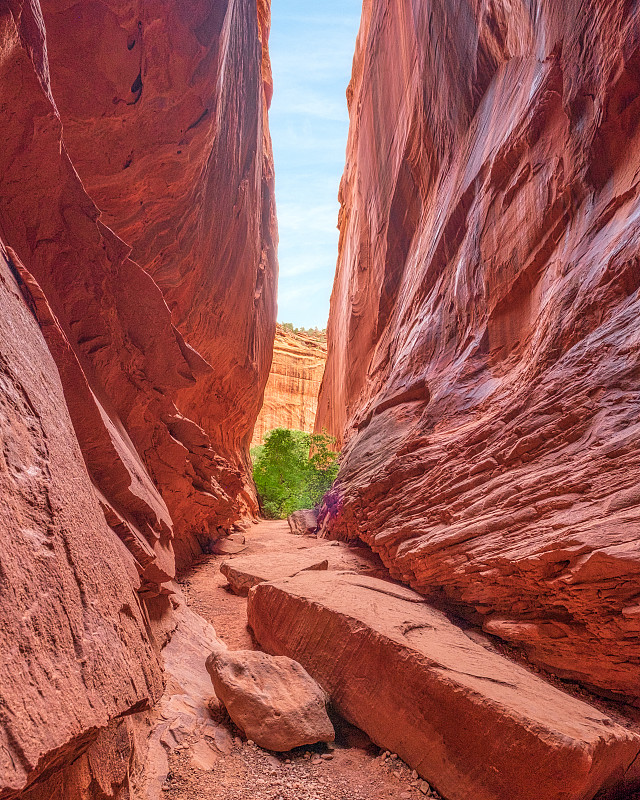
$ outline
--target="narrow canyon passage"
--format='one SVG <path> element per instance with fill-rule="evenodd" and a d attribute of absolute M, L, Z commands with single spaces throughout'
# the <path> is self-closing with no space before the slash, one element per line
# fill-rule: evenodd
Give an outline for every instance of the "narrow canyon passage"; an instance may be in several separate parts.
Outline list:
<path fill-rule="evenodd" d="M 0 800 L 640 800 L 640 0 L 326 0 L 319 4 L 272 0 L 0 0 Z"/>
<path fill-rule="evenodd" d="M 400 760 L 387 758 L 362 732 L 336 717 L 337 738 L 334 744 L 302 747 L 287 753 L 270 753 L 250 744 L 211 695 L 209 678 L 203 665 L 210 645 L 206 644 L 199 658 L 191 651 L 168 655 L 168 666 L 171 676 L 168 692 L 161 702 L 168 710 L 162 714 L 163 742 L 171 748 L 165 771 L 158 775 L 163 797 L 179 800 L 322 800 L 394 800 L 401 798 L 439 797 Z M 220 564 L 253 555 L 268 556 L 276 567 L 289 553 L 317 553 L 320 560 L 329 554 L 332 567 L 354 567 L 354 560 L 361 559 L 360 568 L 382 568 L 356 548 L 351 559 L 347 545 L 329 544 L 315 538 L 294 536 L 286 523 L 273 521 L 251 526 L 246 533 L 246 545 L 237 556 L 205 556 L 180 576 L 179 583 L 188 607 L 215 627 L 215 634 L 231 649 L 257 648 L 247 626 L 246 598 L 233 594 L 220 570 Z M 195 667 L 200 669 L 205 692 L 202 697 L 191 687 L 200 685 L 188 674 Z"/>

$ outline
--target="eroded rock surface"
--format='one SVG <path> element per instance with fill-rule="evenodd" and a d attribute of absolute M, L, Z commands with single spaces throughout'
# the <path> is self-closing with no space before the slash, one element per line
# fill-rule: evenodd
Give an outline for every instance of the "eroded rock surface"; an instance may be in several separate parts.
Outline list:
<path fill-rule="evenodd" d="M 0 232 L 2 239 L 0 302 L 0 399 L 3 454 L 0 540 L 1 642 L 0 796 L 13 798 L 29 782 L 27 800 L 88 800 L 130 796 L 129 781 L 138 766 L 134 712 L 153 704 L 163 689 L 158 651 L 170 635 L 176 554 L 182 563 L 230 529 L 234 520 L 257 509 L 248 480 L 248 444 L 268 371 L 275 318 L 275 228 L 271 151 L 266 117 L 271 88 L 268 54 L 269 2 L 198 3 L 12 1 L 0 3 Z"/>
<path fill-rule="evenodd" d="M 336 572 L 302 573 L 291 578 L 256 585 L 249 593 L 248 614 L 251 627 L 261 645 L 270 653 L 285 654 L 299 661 L 327 692 L 336 708 L 382 747 L 398 754 L 444 796 L 453 800 L 538 800 L 542 797 L 569 800 L 590 800 L 598 790 L 638 776 L 629 770 L 640 750 L 640 735 L 623 727 L 589 705 L 562 692 L 529 671 L 476 643 L 442 614 L 429 607 L 421 596 L 406 588 L 364 576 Z"/>
<path fill-rule="evenodd" d="M 56 367 L 32 312 L 28 309 L 4 251 L 0 250 L 0 465 L 0 569 L 2 652 L 0 663 L 0 797 L 12 797 L 28 785 L 45 781 L 49 773 L 62 764 L 74 762 L 89 748 L 95 773 L 110 774 L 115 784 L 118 770 L 110 771 L 108 761 L 99 757 L 120 735 L 115 719 L 151 705 L 162 692 L 162 671 L 136 591 L 140 584 L 132 556 L 109 529 L 94 493 L 73 430 Z M 91 763 L 86 759 L 76 765 L 72 784 L 91 783 Z M 41 796 L 54 797 L 53 790 Z"/>
<path fill-rule="evenodd" d="M 247 737 L 263 748 L 284 752 L 303 745 L 333 741 L 335 737 L 334 729 L 327 715 L 325 694 L 299 663 L 285 656 L 273 656 L 257 651 L 230 651 L 219 647 L 208 658 L 206 664 L 217 696 L 226 708 L 231 718 Z"/>
<path fill-rule="evenodd" d="M 626 2 L 552 2 L 476 4 L 374 0 L 365 4 L 348 95 L 351 121 L 346 168 L 341 187 L 340 252 L 328 331 L 328 360 L 315 424 L 346 440 L 339 477 L 323 514 L 325 535 L 363 539 L 380 555 L 396 577 L 483 625 L 488 631 L 525 647 L 530 657 L 554 673 L 623 697 L 640 698 L 640 536 L 638 402 L 639 313 L 640 11 Z"/>
<path fill-rule="evenodd" d="M 327 349 L 325 336 L 318 338 L 289 330 L 281 325 L 277 325 L 274 346 L 272 364 L 264 394 L 264 401 L 253 432 L 252 446 L 262 444 L 265 434 L 274 428 L 286 428 L 313 433 L 318 400 L 318 395 L 326 361 Z"/>
<path fill-rule="evenodd" d="M 153 277 L 171 311 L 171 319 L 187 342 L 214 368 L 201 368 L 197 381 L 185 365 L 186 378 L 176 382 L 178 414 L 164 414 L 163 421 L 175 443 L 156 465 L 154 479 L 162 485 L 173 468 L 182 474 L 164 494 L 176 532 L 174 546 L 179 562 L 186 564 L 199 543 L 247 511 L 257 512 L 250 472 L 248 445 L 269 371 L 275 326 L 277 267 L 273 161 L 267 116 L 272 90 L 268 45 L 270 2 L 265 0 L 175 2 L 171 0 L 71 4 L 42 0 L 53 93 L 64 127 L 64 142 L 76 171 L 102 214 L 100 219 L 132 247 L 131 257 Z M 164 337 L 156 345 L 157 352 L 165 353 Z"/>

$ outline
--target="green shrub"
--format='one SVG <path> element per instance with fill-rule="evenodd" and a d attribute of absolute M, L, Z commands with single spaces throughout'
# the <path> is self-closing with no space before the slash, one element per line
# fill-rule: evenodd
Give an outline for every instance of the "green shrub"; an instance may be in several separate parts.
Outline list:
<path fill-rule="evenodd" d="M 273 519 L 283 519 L 294 511 L 319 505 L 323 496 L 335 479 L 338 471 L 338 454 L 331 449 L 335 440 L 325 434 L 308 434 L 301 431 L 278 428 L 267 433 L 264 444 L 252 449 L 253 475 L 264 516 Z"/>

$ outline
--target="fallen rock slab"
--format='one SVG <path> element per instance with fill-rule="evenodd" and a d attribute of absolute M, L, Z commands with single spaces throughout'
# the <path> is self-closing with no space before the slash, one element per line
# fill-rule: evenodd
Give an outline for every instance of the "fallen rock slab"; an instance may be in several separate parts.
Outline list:
<path fill-rule="evenodd" d="M 334 740 L 334 730 L 326 711 L 327 698 L 324 692 L 298 662 L 284 656 L 274 656 L 254 651 L 230 651 L 221 648 L 216 650 L 207 658 L 206 665 L 218 698 L 224 705 L 234 723 L 252 740 L 263 749 L 284 752 L 295 747 Z"/>
<path fill-rule="evenodd" d="M 308 549 L 285 553 L 269 552 L 235 558 L 223 562 L 220 567 L 220 571 L 227 579 L 234 593 L 239 595 L 246 596 L 250 588 L 260 582 L 290 577 L 303 570 L 327 570 L 329 562 L 325 556 L 316 553 L 315 549 Z"/>
<path fill-rule="evenodd" d="M 290 514 L 287 520 L 292 533 L 300 535 L 311 535 L 316 533 L 318 526 L 318 511 L 311 509 L 303 509 Z"/>
<path fill-rule="evenodd" d="M 293 577 L 254 586 L 249 593 L 248 612 L 250 624 L 260 644 L 270 653 L 285 654 L 299 661 L 327 692 L 338 711 L 350 722 L 364 730 L 376 744 L 397 754 L 449 800 L 590 800 L 602 787 L 616 786 L 631 778 L 630 767 L 640 750 L 640 736 L 584 702 L 566 694 L 523 667 L 479 645 L 411 590 L 373 578 L 341 572 L 301 573 Z"/>

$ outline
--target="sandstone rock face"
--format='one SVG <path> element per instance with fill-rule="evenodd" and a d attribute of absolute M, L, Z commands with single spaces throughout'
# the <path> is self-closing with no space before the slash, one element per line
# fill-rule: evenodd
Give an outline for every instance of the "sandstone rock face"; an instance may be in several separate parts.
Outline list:
<path fill-rule="evenodd" d="M 213 367 L 196 381 L 181 381 L 175 402 L 181 414 L 198 425 L 167 419 L 170 434 L 182 444 L 193 464 L 190 487 L 174 487 L 165 497 L 176 528 L 177 559 L 184 562 L 199 545 L 195 539 L 236 518 L 243 509 L 257 511 L 248 471 L 247 447 L 268 374 L 275 324 L 277 275 L 273 161 L 267 119 L 272 83 L 267 47 L 270 1 L 249 1 L 171 0 L 72 4 L 43 0 L 53 94 L 64 125 L 65 145 L 85 187 L 102 212 L 102 220 L 132 247 L 131 257 L 152 275 L 170 308 L 172 320 L 186 340 Z M 68 34 L 79 25 L 77 36 Z"/>
<path fill-rule="evenodd" d="M 266 117 L 267 60 L 261 58 L 269 24 L 266 4 L 259 22 L 254 3 L 193 4 L 93 3 L 71 5 L 46 0 L 42 6 L 17 2 L 3 11 L 2 109 L 7 145 L 0 156 L 1 182 L 0 218 L 5 240 L 36 282 L 33 303 L 62 377 L 69 409 L 92 479 L 101 493 L 108 521 L 135 553 L 147 584 L 159 585 L 173 574 L 172 544 L 181 562 L 240 515 L 256 508 L 247 480 L 248 442 L 268 372 L 275 319 L 275 229 L 271 152 Z"/>
<path fill-rule="evenodd" d="M 395 576 L 482 624 L 490 632 L 525 647 L 531 658 L 551 671 L 609 693 L 640 699 L 640 535 L 638 407 L 639 305 L 640 11 L 624 2 L 551 2 L 475 4 L 375 0 L 365 3 L 348 96 L 351 120 L 347 164 L 341 187 L 340 252 L 328 331 L 329 354 L 315 424 L 346 440 L 341 472 L 323 515 L 324 535 L 361 538 L 378 551 Z"/>
<path fill-rule="evenodd" d="M 2 655 L 0 662 L 0 694 L 3 712 L 0 721 L 0 796 L 9 798 L 31 783 L 44 780 L 56 766 L 76 760 L 100 735 L 103 746 L 109 739 L 110 721 L 153 703 L 162 691 L 161 669 L 145 625 L 143 612 L 135 591 L 139 583 L 132 556 L 109 529 L 95 497 L 65 404 L 61 382 L 38 325 L 23 298 L 5 252 L 0 249 L 0 443 L 0 564 Z"/>
<path fill-rule="evenodd" d="M 0 682 L 3 710 L 0 732 L 0 796 L 12 797 L 30 781 L 29 800 L 126 796 L 134 724 L 122 717 L 153 703 L 163 683 L 157 653 L 172 624 L 167 620 L 176 558 L 183 562 L 256 506 L 247 480 L 248 444 L 268 371 L 275 318 L 275 227 L 271 150 L 266 120 L 271 88 L 267 47 L 269 1 L 225 3 L 9 1 L 0 4 L 0 115 L 4 140 L 0 155 L 0 235 L 2 239 L 0 317 L 0 415 L 5 469 L 1 467 L 0 583 L 3 593 Z"/>
<path fill-rule="evenodd" d="M 235 558 L 224 562 L 220 565 L 220 571 L 227 579 L 234 593 L 242 596 L 246 596 L 251 587 L 261 582 L 292 576 L 303 570 L 327 570 L 329 561 L 323 557 L 322 548 L 318 548 L 288 553 L 274 552 Z"/>
<path fill-rule="evenodd" d="M 594 708 L 559 691 L 529 671 L 478 645 L 410 589 L 363 576 L 329 572 L 301 573 L 292 578 L 256 585 L 249 594 L 249 622 L 259 642 L 270 653 L 284 653 L 299 661 L 329 694 L 331 701 L 346 718 L 366 732 L 379 745 L 396 753 L 449 800 L 538 800 L 542 798 L 590 800 L 599 789 L 622 782 L 640 749 L 640 736 L 625 729 Z"/>
<path fill-rule="evenodd" d="M 326 695 L 298 662 L 283 656 L 271 656 L 258 651 L 232 651 L 217 649 L 208 658 L 206 664 L 217 696 L 226 708 L 231 718 L 247 737 L 263 748 L 281 752 L 303 745 L 333 741 L 335 736 L 333 727 L 326 713 Z"/>
<path fill-rule="evenodd" d="M 253 432 L 252 446 L 262 444 L 266 433 L 275 428 L 286 428 L 313 433 L 318 400 L 318 394 L 325 366 L 327 352 L 326 340 L 291 331 L 277 324 L 271 369 L 265 390 L 263 404 Z"/>

